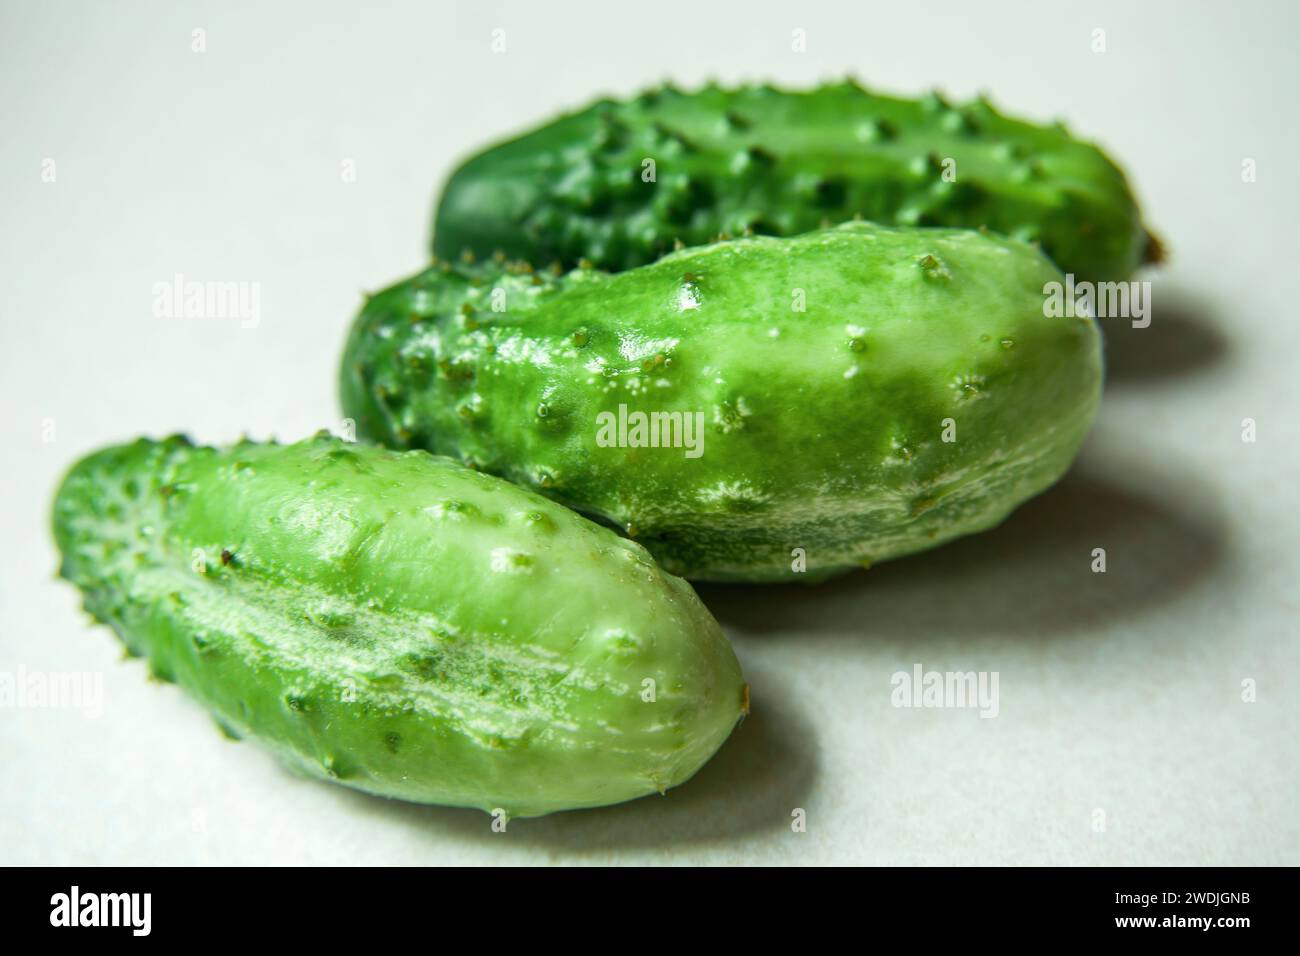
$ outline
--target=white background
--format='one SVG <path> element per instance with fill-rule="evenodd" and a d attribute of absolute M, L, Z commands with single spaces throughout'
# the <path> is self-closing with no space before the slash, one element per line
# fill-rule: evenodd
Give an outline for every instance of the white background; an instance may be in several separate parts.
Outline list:
<path fill-rule="evenodd" d="M 0 481 L 0 670 L 102 672 L 103 713 L 13 707 L 0 710 L 0 863 L 443 863 L 447 862 L 1300 863 L 1297 651 L 1297 362 L 1296 5 L 1288 3 L 573 3 L 5 3 L 0 18 L 0 355 L 3 403 Z M 362 294 L 421 266 L 435 191 L 457 158 L 603 92 L 627 94 L 667 76 L 688 87 L 711 77 L 808 85 L 850 71 L 879 89 L 915 94 L 935 85 L 960 98 L 985 88 L 1008 112 L 1046 121 L 1059 116 L 1120 159 L 1173 259 L 1154 279 L 1154 325 L 1142 333 L 1107 326 L 1110 379 L 1097 429 L 1073 475 L 994 532 L 815 589 L 700 589 L 734 641 L 753 686 L 754 712 L 712 764 L 680 790 L 619 807 L 516 822 L 497 835 L 480 812 L 407 806 L 292 777 L 253 745 L 228 742 L 176 687 L 150 682 L 106 629 L 89 624 L 71 587 L 55 580 L 47 511 L 59 476 L 75 458 L 107 442 L 184 430 L 205 443 L 251 435 L 294 439 L 336 424 L 335 368 L 344 330 Z M 890 707 L 890 675 L 918 663 L 929 669 L 998 671 L 1001 715 Z M 261 323 L 154 318 L 152 286 L 174 276 L 261 283 Z M 1093 547 L 1108 549 L 1108 573 L 1088 571 Z M 807 811 L 807 833 L 791 832 L 792 809 Z M 1258 182 L 1241 182 L 1245 157 L 1256 159 Z M 1258 442 L 1242 443 L 1245 417 L 1257 420 Z M 807 53 L 791 52 L 793 29 L 806 30 Z M 492 29 L 505 29 L 506 52 L 491 53 Z M 191 52 L 193 29 L 206 30 L 206 53 Z M 1256 681 L 1257 702 L 1241 701 L 1244 679 Z M 1105 29 L 1106 52 L 1093 53 L 1093 29 Z M 55 160 L 56 183 L 41 182 L 44 160 Z"/>

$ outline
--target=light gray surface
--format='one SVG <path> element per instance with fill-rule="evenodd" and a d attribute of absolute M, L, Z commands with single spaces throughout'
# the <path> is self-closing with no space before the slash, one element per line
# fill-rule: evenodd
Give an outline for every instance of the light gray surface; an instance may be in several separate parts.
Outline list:
<path fill-rule="evenodd" d="M 102 673 L 103 710 L 0 708 L 0 863 L 219 862 L 444 863 L 449 862 L 1300 863 L 1297 651 L 1297 323 L 1295 311 L 1297 11 L 1291 3 L 920 4 L 712 3 L 596 4 L 20 3 L 5 0 L 0 18 L 0 158 L 4 468 L 0 469 L 0 671 Z M 731 635 L 754 686 L 755 711 L 712 765 L 668 798 L 514 824 L 496 835 L 482 814 L 399 805 L 291 777 L 252 745 L 227 742 L 175 687 L 150 683 L 105 629 L 88 624 L 73 588 L 55 581 L 46 514 L 58 476 L 80 454 L 109 441 L 182 429 L 209 443 L 272 434 L 291 439 L 337 423 L 333 376 L 342 335 L 362 289 L 373 289 L 419 266 L 433 192 L 458 156 L 602 91 L 626 93 L 667 76 L 686 86 L 711 76 L 805 84 L 850 70 L 887 91 L 989 92 L 1006 110 L 1045 120 L 1059 115 L 1120 157 L 1174 258 L 1155 278 L 1155 322 L 1143 333 L 1109 327 L 1112 374 L 1098 426 L 1074 475 L 993 533 L 813 590 L 700 589 Z M 998 671 L 1001 713 L 893 708 L 890 675 L 919 663 L 929 670 Z M 261 323 L 154 318 L 152 286 L 174 276 L 260 283 Z M 1088 569 L 1094 547 L 1107 548 L 1107 574 Z M 807 833 L 791 832 L 792 809 L 807 811 Z M 792 30 L 806 29 L 807 53 L 791 52 Z M 1258 182 L 1241 182 L 1245 157 L 1257 160 Z M 1258 441 L 1242 442 L 1242 419 L 1257 420 Z M 193 28 L 206 30 L 206 53 L 191 52 Z M 1106 30 L 1106 53 L 1091 52 L 1094 27 Z M 505 29 L 506 52 L 491 52 L 492 29 Z M 1242 681 L 1256 681 L 1257 701 L 1242 702 Z M 42 182 L 44 160 L 55 160 L 56 182 Z"/>

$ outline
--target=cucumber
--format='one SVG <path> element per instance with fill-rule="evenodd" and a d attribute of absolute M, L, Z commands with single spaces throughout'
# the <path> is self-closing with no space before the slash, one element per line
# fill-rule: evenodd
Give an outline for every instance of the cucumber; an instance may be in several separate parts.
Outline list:
<path fill-rule="evenodd" d="M 534 489 L 617 528 L 644 544 L 668 571 L 695 579 L 729 581 L 809 580 L 917 551 L 996 525 L 1017 505 L 1052 484 L 1070 464 L 1094 417 L 1102 380 L 1100 337 L 1092 318 L 1047 318 L 1044 287 L 1062 277 L 1031 245 L 971 230 L 906 228 L 850 223 L 792 238 L 752 237 L 672 253 L 653 265 L 613 274 L 585 267 L 557 276 L 511 262 L 438 264 L 370 299 L 354 323 L 341 365 L 341 403 L 362 436 L 391 447 L 426 447 Z"/>
<path fill-rule="evenodd" d="M 450 177 L 437 209 L 433 239 L 434 254 L 451 259 L 468 250 L 483 258 L 497 251 L 541 266 L 556 261 L 569 268 L 584 259 L 601 268 L 618 271 L 652 262 L 679 241 L 689 246 L 704 244 L 722 233 L 790 236 L 858 216 L 886 224 L 962 227 L 984 227 L 1041 246 L 1063 271 L 1087 281 L 1126 279 L 1142 262 L 1159 260 L 1160 246 L 1143 228 L 1139 209 L 1123 173 L 1099 148 L 1072 137 L 1062 125 L 1042 126 L 1004 116 L 983 98 L 955 106 L 936 93 L 915 100 L 880 96 L 848 81 L 801 93 L 763 85 L 726 89 L 713 85 L 688 93 L 666 86 L 625 101 L 602 100 L 471 157 Z"/>
<path fill-rule="evenodd" d="M 61 575 L 82 589 L 86 610 L 116 631 L 131 654 L 146 657 L 154 673 L 187 689 L 233 736 L 255 738 L 300 770 L 368 792 L 418 802 L 474 807 L 521 817 L 619 802 L 676 786 L 690 777 L 722 744 L 748 704 L 737 657 L 687 583 L 660 571 L 641 547 L 531 492 L 426 453 L 387 451 L 322 436 L 289 446 L 243 442 L 222 450 L 195 446 L 180 436 L 104 449 L 74 465 L 54 504 L 54 533 L 62 554 Z"/>

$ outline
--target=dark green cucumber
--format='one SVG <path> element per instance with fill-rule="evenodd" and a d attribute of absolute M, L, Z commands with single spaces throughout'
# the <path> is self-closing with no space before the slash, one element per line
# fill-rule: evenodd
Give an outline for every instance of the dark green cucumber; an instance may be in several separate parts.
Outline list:
<path fill-rule="evenodd" d="M 256 738 L 295 766 L 368 792 L 420 802 L 469 806 L 521 816 L 613 803 L 667 789 L 689 778 L 725 740 L 748 702 L 735 654 L 688 584 L 658 569 L 643 548 L 533 493 L 423 452 L 397 453 L 320 436 L 289 447 L 243 442 L 223 450 L 193 446 L 181 436 L 105 449 L 76 464 L 54 502 L 54 532 L 63 556 L 61 573 L 83 590 L 86 609 L 117 632 L 129 650 L 200 700 L 233 735 Z"/>
<path fill-rule="evenodd" d="M 689 246 L 707 243 L 722 233 L 789 236 L 857 217 L 888 224 L 986 228 L 1040 245 L 1063 271 L 1087 281 L 1126 279 L 1140 263 L 1158 258 L 1159 246 L 1146 232 L 1126 177 L 1100 149 L 1072 137 L 1061 125 L 1040 126 L 1001 115 L 984 98 L 954 106 L 935 93 L 916 100 L 875 95 L 847 82 L 798 93 L 757 85 L 728 90 L 712 85 L 691 93 L 663 87 L 625 101 L 604 100 L 474 155 L 448 181 L 436 213 L 433 247 L 438 257 L 453 258 L 468 250 L 482 257 L 498 252 L 542 266 L 556 261 L 569 268 L 584 259 L 601 269 L 620 270 L 652 262 L 679 241 Z"/>
<path fill-rule="evenodd" d="M 671 254 L 654 264 L 614 275 L 584 268 L 559 277 L 508 263 L 440 264 L 371 298 L 353 326 L 341 368 L 342 403 L 363 436 L 394 447 L 425 447 L 510 479 L 626 530 L 674 574 L 713 580 L 806 579 L 917 551 L 995 525 L 1018 504 L 1051 484 L 1069 467 L 1097 407 L 1102 376 L 1099 336 L 1094 320 L 1045 316 L 1045 286 L 1062 278 L 1042 253 L 1023 243 L 970 230 L 910 229 L 852 223 L 788 239 L 742 238 Z M 668 447 L 631 427 L 637 414 L 669 426 Z M 690 422 L 702 426 L 699 453 L 688 447 Z M 669 418 L 679 415 L 676 448 Z"/>

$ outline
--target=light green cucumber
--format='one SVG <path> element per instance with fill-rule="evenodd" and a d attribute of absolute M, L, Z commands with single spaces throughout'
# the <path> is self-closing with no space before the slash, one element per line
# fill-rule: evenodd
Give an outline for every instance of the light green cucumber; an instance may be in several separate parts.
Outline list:
<path fill-rule="evenodd" d="M 132 654 L 146 657 L 154 673 L 187 689 L 234 735 L 255 738 L 299 769 L 366 791 L 411 801 L 475 807 L 519 817 L 614 803 L 671 788 L 689 778 L 720 747 L 747 706 L 748 694 L 733 650 L 688 584 L 659 570 L 644 549 L 536 494 L 423 452 L 393 452 L 320 437 L 289 446 L 243 442 L 222 450 L 194 446 L 181 436 L 108 448 L 79 461 L 58 491 L 53 517 L 64 577 L 82 589 L 87 610 L 116 631 Z"/>
<path fill-rule="evenodd" d="M 898 228 L 852 223 L 791 238 L 740 238 L 671 254 L 654 264 L 612 275 L 586 267 L 558 276 L 510 263 L 440 264 L 371 298 L 353 325 L 341 368 L 342 402 L 362 436 L 393 447 L 424 447 L 509 478 L 624 530 L 674 573 L 705 580 L 805 580 L 911 553 L 999 524 L 1014 507 L 1054 483 L 1070 464 L 1093 419 L 1102 381 L 1100 339 L 1093 319 L 1047 317 L 1044 291 L 1062 275 L 1031 245 L 970 230 Z"/>
<path fill-rule="evenodd" d="M 540 265 L 556 261 L 569 268 L 584 258 L 599 268 L 619 270 L 652 262 L 679 241 L 691 247 L 724 233 L 788 236 L 858 217 L 889 224 L 987 228 L 1019 239 L 1038 242 L 1062 269 L 1086 281 L 1124 280 L 1139 264 L 1160 259 L 1160 245 L 1144 230 L 1138 206 L 1124 175 L 1102 150 L 1069 134 L 1061 125 L 1038 125 L 1001 114 L 983 98 L 956 105 L 935 94 L 913 99 L 876 95 L 849 81 L 805 91 L 786 91 L 764 85 L 682 91 L 666 86 L 623 101 L 602 100 L 472 156 L 452 175 L 439 201 L 433 239 L 435 254 L 451 259 L 468 250 L 484 258 L 496 251 Z"/>

